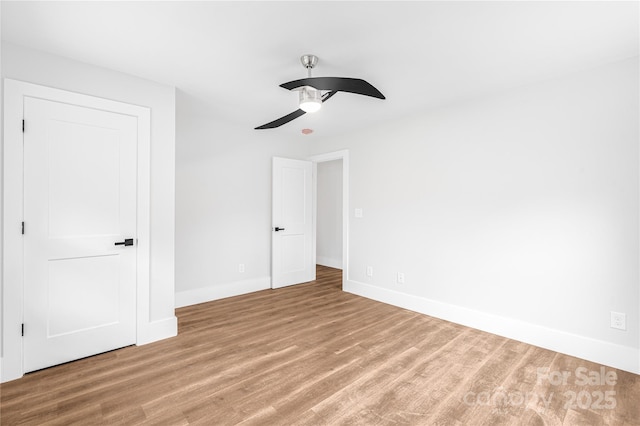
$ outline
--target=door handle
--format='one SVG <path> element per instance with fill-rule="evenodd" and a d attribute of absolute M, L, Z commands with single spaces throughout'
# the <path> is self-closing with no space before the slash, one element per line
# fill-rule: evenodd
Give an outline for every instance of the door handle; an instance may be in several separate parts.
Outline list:
<path fill-rule="evenodd" d="M 128 238 L 121 242 L 117 242 L 113 245 L 115 245 L 133 246 L 133 238 Z"/>
<path fill-rule="evenodd" d="M 286 229 L 284 228 L 276 227 L 274 228 L 275 232 L 281 231 L 283 231 Z"/>

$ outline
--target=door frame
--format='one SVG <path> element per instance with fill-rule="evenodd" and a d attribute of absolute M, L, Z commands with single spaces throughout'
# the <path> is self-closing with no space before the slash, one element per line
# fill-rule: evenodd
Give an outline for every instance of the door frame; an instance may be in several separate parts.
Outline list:
<path fill-rule="evenodd" d="M 342 281 L 343 287 L 349 278 L 349 215 L 349 150 L 341 150 L 312 156 L 307 158 L 312 163 L 313 181 L 312 188 L 313 227 L 313 254 L 315 263 L 316 252 L 317 214 L 317 164 L 319 163 L 337 160 L 342 160 L 342 272 Z"/>
<path fill-rule="evenodd" d="M 24 164 L 22 123 L 24 98 L 31 97 L 133 116 L 138 122 L 136 218 L 137 223 L 136 270 L 136 342 L 140 345 L 144 329 L 148 322 L 150 307 L 150 160 L 151 136 L 150 132 L 151 116 L 149 108 L 10 79 L 4 79 L 4 121 L 3 162 L 4 172 L 2 178 L 3 198 L 2 249 L 2 340 L 0 344 L 0 382 L 21 378 L 24 374 L 22 329 L 24 300 L 23 288 L 24 248 L 22 233 L 24 184 L 23 175 Z M 24 126 L 28 131 L 28 121 Z"/>

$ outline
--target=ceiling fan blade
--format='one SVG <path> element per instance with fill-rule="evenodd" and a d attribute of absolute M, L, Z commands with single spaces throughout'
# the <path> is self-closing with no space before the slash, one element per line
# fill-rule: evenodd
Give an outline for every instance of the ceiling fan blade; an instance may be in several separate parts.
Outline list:
<path fill-rule="evenodd" d="M 364 80 L 360 79 L 337 77 L 310 77 L 308 78 L 296 80 L 281 84 L 280 86 L 286 89 L 291 90 L 305 86 L 310 86 L 318 90 L 343 91 L 372 97 L 382 99 L 386 99 L 384 95 L 377 89 L 369 83 Z"/>
<path fill-rule="evenodd" d="M 306 112 L 300 109 L 295 111 L 278 119 L 255 128 L 256 130 L 261 129 L 267 129 L 276 128 L 281 126 L 305 114 Z"/>
<path fill-rule="evenodd" d="M 263 125 L 255 128 L 256 130 L 261 129 L 267 129 L 276 128 L 281 126 L 305 114 L 306 112 L 300 109 L 299 109 L 291 113 L 278 119 Z M 331 92 L 325 93 L 322 97 L 322 101 L 323 103 L 337 93 L 335 90 Z"/>

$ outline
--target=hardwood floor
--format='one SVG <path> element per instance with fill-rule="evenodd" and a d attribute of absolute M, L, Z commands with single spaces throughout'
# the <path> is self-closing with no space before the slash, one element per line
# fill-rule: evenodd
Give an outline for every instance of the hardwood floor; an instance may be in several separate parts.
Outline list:
<path fill-rule="evenodd" d="M 341 271 L 318 266 L 318 281 L 286 288 L 259 292 L 178 309 L 179 336 L 140 347 L 129 347 L 29 374 L 21 379 L 1 385 L 1 425 L 92 424 L 223 425 L 549 425 L 640 425 L 640 376 L 602 366 L 611 384 L 583 383 L 583 376 L 593 378 L 602 371 L 599 365 L 345 293 L 340 291 Z"/>

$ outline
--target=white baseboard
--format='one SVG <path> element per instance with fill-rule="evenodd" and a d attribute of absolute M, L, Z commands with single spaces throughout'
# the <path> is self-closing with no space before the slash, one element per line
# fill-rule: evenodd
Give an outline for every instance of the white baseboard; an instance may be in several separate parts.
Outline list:
<path fill-rule="evenodd" d="M 271 277 L 263 277 L 254 279 L 233 282 L 216 285 L 189 290 L 177 292 L 175 296 L 175 304 L 176 308 L 207 302 L 224 298 L 240 295 L 271 288 Z"/>
<path fill-rule="evenodd" d="M 177 317 L 174 316 L 161 320 L 146 323 L 139 327 L 138 330 L 136 345 L 143 345 L 168 338 L 177 336 Z"/>
<path fill-rule="evenodd" d="M 316 256 L 316 264 L 329 267 L 338 269 L 342 269 L 342 259 L 338 259 L 321 256 Z"/>
<path fill-rule="evenodd" d="M 361 296 L 431 316 L 519 341 L 543 348 L 573 356 L 636 374 L 640 374 L 640 349 L 616 344 L 569 333 L 517 320 L 440 302 L 355 281 L 347 280 L 342 290 Z"/>

